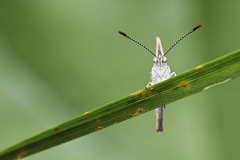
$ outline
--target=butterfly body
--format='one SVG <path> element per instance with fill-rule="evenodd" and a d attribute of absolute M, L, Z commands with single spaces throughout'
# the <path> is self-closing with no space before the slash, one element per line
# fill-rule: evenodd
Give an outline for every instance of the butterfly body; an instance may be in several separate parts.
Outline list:
<path fill-rule="evenodd" d="M 170 67 L 167 64 L 167 59 L 164 55 L 160 38 L 158 37 L 156 37 L 156 55 L 153 60 L 154 63 L 152 68 L 151 75 L 152 82 L 149 82 L 146 87 L 149 87 L 156 84 L 166 80 L 174 76 L 176 76 L 176 73 L 174 72 L 171 73 Z M 164 110 L 165 106 L 161 106 L 163 107 L 156 108 L 156 130 L 159 131 L 163 131 L 163 124 Z"/>
<path fill-rule="evenodd" d="M 156 37 L 156 54 L 155 54 L 146 47 L 137 41 L 127 35 L 126 33 L 119 31 L 120 34 L 135 42 L 143 47 L 148 50 L 151 54 L 155 56 L 153 60 L 154 63 L 152 69 L 151 74 L 151 78 L 152 82 L 149 82 L 146 87 L 148 88 L 149 87 L 153 85 L 157 84 L 170 78 L 177 75 L 176 74 L 175 72 L 171 72 L 170 68 L 167 64 L 167 59 L 165 56 L 175 45 L 188 35 L 196 30 L 202 26 L 200 25 L 198 25 L 189 32 L 182 37 L 177 41 L 164 53 L 162 47 L 161 41 L 159 37 Z M 163 131 L 163 120 L 165 104 L 164 106 L 157 108 L 156 109 L 156 128 L 157 132 L 159 131 Z"/>

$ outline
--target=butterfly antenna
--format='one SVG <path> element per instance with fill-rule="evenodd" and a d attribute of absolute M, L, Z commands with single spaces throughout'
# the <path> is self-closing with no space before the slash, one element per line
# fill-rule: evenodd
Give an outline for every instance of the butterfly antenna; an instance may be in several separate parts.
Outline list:
<path fill-rule="evenodd" d="M 126 37 L 140 45 L 146 49 L 155 56 L 157 56 L 155 54 L 142 44 L 139 42 L 128 36 L 128 35 L 123 32 L 119 31 L 120 34 Z"/>
<path fill-rule="evenodd" d="M 196 30 L 201 27 L 201 25 L 197 25 L 199 26 L 196 26 L 193 30 L 189 32 L 185 35 L 182 37 L 176 42 L 165 52 L 164 57 L 176 44 L 188 35 Z"/>

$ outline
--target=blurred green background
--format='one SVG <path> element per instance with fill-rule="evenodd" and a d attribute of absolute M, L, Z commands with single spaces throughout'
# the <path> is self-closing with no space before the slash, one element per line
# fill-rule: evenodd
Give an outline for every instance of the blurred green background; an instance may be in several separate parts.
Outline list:
<path fill-rule="evenodd" d="M 141 42 L 151 50 L 155 52 L 155 36 L 161 36 L 164 52 L 182 36 L 201 23 L 201 28 L 178 44 L 167 56 L 171 70 L 178 74 L 231 52 L 239 49 L 240 23 L 240 1 L 195 0 L 129 1 L 114 1 L 110 0 L 100 1 L 34 0 L 17 0 L 7 1 L 1 0 L 0 6 L 0 151 L 34 135 L 86 112 L 123 97 L 144 88 L 150 80 L 150 74 L 153 56 L 140 46 L 117 33 L 119 30 L 125 32 L 133 38 Z M 240 159 L 240 129 L 239 125 L 240 119 L 239 97 L 240 79 L 238 78 L 224 84 L 167 105 L 165 112 L 164 133 L 155 132 L 155 112 L 152 111 L 137 117 L 83 137 L 26 158 L 28 160 L 56 159 L 60 160 L 99 159 L 109 160 L 136 159 L 193 159 L 197 160 L 214 159 Z"/>

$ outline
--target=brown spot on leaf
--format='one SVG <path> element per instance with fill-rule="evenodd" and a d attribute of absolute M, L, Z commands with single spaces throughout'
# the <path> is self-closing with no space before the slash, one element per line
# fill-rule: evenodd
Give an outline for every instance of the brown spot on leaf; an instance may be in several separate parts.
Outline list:
<path fill-rule="evenodd" d="M 139 90 L 137 94 L 139 96 L 143 95 L 142 94 L 140 90 Z"/>
<path fill-rule="evenodd" d="M 19 155 L 21 157 L 25 156 L 26 152 L 20 152 Z"/>
<path fill-rule="evenodd" d="M 181 84 L 181 86 L 186 87 L 187 85 L 187 83 L 185 82 Z"/>
<path fill-rule="evenodd" d="M 138 112 L 141 112 L 141 108 L 138 108 Z"/>
<path fill-rule="evenodd" d="M 138 113 L 135 113 L 134 116 L 138 116 Z"/>

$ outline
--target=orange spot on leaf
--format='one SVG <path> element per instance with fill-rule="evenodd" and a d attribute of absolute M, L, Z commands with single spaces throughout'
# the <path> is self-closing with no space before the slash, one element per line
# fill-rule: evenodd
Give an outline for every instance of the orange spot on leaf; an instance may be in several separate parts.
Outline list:
<path fill-rule="evenodd" d="M 54 131 L 57 131 L 58 129 L 59 128 L 54 128 Z"/>
<path fill-rule="evenodd" d="M 154 89 L 155 88 L 150 88 L 150 92 L 151 90 L 153 93 Z"/>
<path fill-rule="evenodd" d="M 202 66 L 198 66 L 197 69 L 200 70 L 201 70 Z"/>
<path fill-rule="evenodd" d="M 141 112 L 141 108 L 138 108 L 138 112 Z"/>
<path fill-rule="evenodd" d="M 86 112 L 83 114 L 88 115 L 89 115 L 89 112 Z"/>
<path fill-rule="evenodd" d="M 138 116 L 138 113 L 135 113 L 134 116 Z"/>
<path fill-rule="evenodd" d="M 147 97 L 148 95 L 148 93 L 143 94 Z"/>
<path fill-rule="evenodd" d="M 134 94 L 131 94 L 132 97 L 134 97 Z"/>
<path fill-rule="evenodd" d="M 142 94 L 140 88 L 137 94 L 139 96 L 143 95 Z"/>
<path fill-rule="evenodd" d="M 101 130 L 103 128 L 99 126 L 98 125 L 98 130 Z"/>
<path fill-rule="evenodd" d="M 187 83 L 185 82 L 181 84 L 181 86 L 186 87 L 187 85 Z"/>

